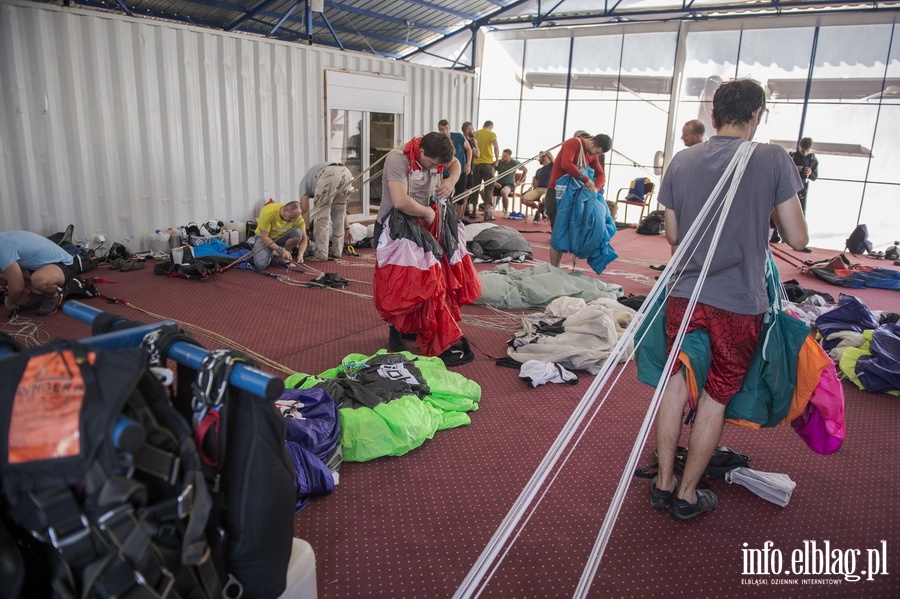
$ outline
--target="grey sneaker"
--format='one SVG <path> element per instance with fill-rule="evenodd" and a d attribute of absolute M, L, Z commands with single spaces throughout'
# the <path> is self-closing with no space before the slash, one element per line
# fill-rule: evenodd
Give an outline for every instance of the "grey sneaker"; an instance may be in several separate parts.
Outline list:
<path fill-rule="evenodd" d="M 651 504 L 654 509 L 661 510 L 670 510 L 677 488 L 677 480 L 676 485 L 671 491 L 665 491 L 658 489 L 657 485 L 658 481 L 658 476 L 652 479 L 650 487 L 650 494 Z"/>
<path fill-rule="evenodd" d="M 682 520 L 687 520 L 695 517 L 712 510 L 718 506 L 718 500 L 716 495 L 711 489 L 699 489 L 696 491 L 697 503 L 692 503 L 679 499 L 675 498 L 672 510 L 672 515 L 675 519 Z"/>

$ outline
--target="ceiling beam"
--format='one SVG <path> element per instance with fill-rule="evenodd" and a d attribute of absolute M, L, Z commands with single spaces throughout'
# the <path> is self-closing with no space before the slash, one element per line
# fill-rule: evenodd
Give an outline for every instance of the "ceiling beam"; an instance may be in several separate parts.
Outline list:
<path fill-rule="evenodd" d="M 453 9 L 444 7 L 434 3 L 423 0 L 403 0 L 406 2 L 434 10 L 443 12 L 471 21 L 476 21 L 480 18 L 478 16 Z"/>
<path fill-rule="evenodd" d="M 411 22 L 407 20 L 367 10 L 328 0 L 326 0 L 325 6 L 356 14 L 386 21 L 409 27 L 413 29 L 420 29 L 442 35 L 447 35 L 452 32 L 446 29 L 424 25 L 419 23 Z"/>
<path fill-rule="evenodd" d="M 226 31 L 231 31 L 245 22 L 261 13 L 266 8 L 281 0 L 264 0 L 249 10 L 245 10 L 243 15 L 222 28 Z"/>

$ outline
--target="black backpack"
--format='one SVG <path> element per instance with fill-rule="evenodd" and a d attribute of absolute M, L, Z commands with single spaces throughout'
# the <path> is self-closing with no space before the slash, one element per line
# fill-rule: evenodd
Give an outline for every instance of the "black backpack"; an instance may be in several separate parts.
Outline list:
<path fill-rule="evenodd" d="M 207 525 L 212 503 L 188 424 L 168 403 L 164 386 L 148 371 L 146 352 L 140 348 L 115 351 L 94 350 L 76 342 L 56 342 L 50 346 L 27 350 L 0 361 L 0 378 L 7 382 L 0 391 L 0 448 L 4 514 L 10 519 L 14 536 L 32 536 L 40 542 L 46 562 L 26 568 L 23 596 L 90 597 L 127 596 L 130 592 L 152 590 L 161 595 L 184 596 L 202 589 L 202 596 L 219 596 L 226 576 L 213 562 L 207 539 Z M 35 572 L 49 572 L 49 576 L 35 578 Z"/>
<path fill-rule="evenodd" d="M 636 231 L 638 234 L 651 235 L 658 235 L 664 232 L 664 218 L 665 212 L 661 210 L 657 210 L 655 211 L 651 211 L 639 224 Z"/>
<path fill-rule="evenodd" d="M 169 402 L 169 393 L 149 370 L 147 352 L 140 348 L 111 351 L 93 349 L 75 342 L 54 342 L 52 346 L 31 350 L 0 360 L 0 378 L 15 382 L 0 389 L 0 446 L 4 515 L 9 518 L 10 530 L 26 557 L 26 576 L 21 596 L 91 597 L 150 596 L 148 586 L 160 597 L 274 597 L 283 592 L 290 550 L 296 492 L 292 469 L 284 453 L 284 422 L 272 404 L 253 397 L 229 400 L 228 419 L 233 426 L 222 425 L 222 457 L 213 468 L 203 464 L 187 415 Z M 191 384 L 179 380 L 179 393 L 191 394 Z M 111 320 L 119 328 L 140 324 Z"/>
<path fill-rule="evenodd" d="M 860 224 L 855 228 L 846 241 L 846 248 L 853 254 L 861 254 L 871 252 L 873 247 L 872 243 L 868 239 L 868 230 L 866 224 Z"/>

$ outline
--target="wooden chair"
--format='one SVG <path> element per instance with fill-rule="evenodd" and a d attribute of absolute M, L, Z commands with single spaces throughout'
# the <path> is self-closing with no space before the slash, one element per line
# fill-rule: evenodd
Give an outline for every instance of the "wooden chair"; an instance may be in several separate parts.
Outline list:
<path fill-rule="evenodd" d="M 627 211 L 629 206 L 639 206 L 641 210 L 638 223 L 644 218 L 645 214 L 650 212 L 650 206 L 654 192 L 652 189 L 645 192 L 644 197 L 642 201 L 638 200 L 626 199 L 631 188 L 620 188 L 617 193 L 615 201 L 616 214 L 618 214 L 618 208 L 620 204 L 624 205 L 623 217 L 620 222 L 627 223 Z"/>

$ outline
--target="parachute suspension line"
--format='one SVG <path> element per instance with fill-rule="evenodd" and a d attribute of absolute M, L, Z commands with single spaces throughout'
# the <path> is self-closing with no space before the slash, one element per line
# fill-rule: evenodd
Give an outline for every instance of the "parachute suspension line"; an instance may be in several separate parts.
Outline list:
<path fill-rule="evenodd" d="M 563 428 L 521 493 L 453 596 L 460 599 L 477 596 L 491 567 L 517 527 L 529 505 L 534 502 L 540 487 L 546 483 L 551 468 L 555 468 L 566 447 L 571 443 L 576 431 L 583 423 L 586 416 L 599 396 L 599 392 L 609 380 L 613 369 L 629 351 L 628 346 L 635 336 L 635 332 L 663 293 L 667 284 L 676 272 L 676 265 L 687 262 L 685 256 L 696 249 L 689 249 L 713 203 L 708 200 L 693 227 L 689 230 L 680 244 L 679 248 L 662 273 L 658 282 L 620 338 Z M 714 199 L 718 196 L 728 176 L 733 172 L 739 152 L 729 165 L 710 197 Z M 677 345 L 669 355 L 664 373 L 670 372 L 676 358 L 681 339 L 676 337 Z M 657 389 L 651 407 L 654 415 L 667 378 L 662 387 Z M 635 344 L 626 359 L 618 380 L 640 343 L 642 339 Z M 682 323 L 681 338 L 687 323 Z M 603 402 L 611 391 L 612 385 L 604 397 Z M 648 413 L 648 420 L 652 422 L 652 415 Z M 658 311 L 652 317 L 658 317 Z"/>
<path fill-rule="evenodd" d="M 453 196 L 447 201 L 451 204 L 457 204 L 467 198 L 473 193 L 480 193 L 484 188 L 497 182 L 505 173 L 497 175 L 490 179 L 484 181 L 476 188 L 471 188 L 455 196 Z M 546 150 L 541 151 L 536 155 L 522 162 L 521 166 L 532 162 L 540 158 L 540 156 L 547 152 L 553 151 L 561 146 L 563 142 L 562 142 Z"/>
<path fill-rule="evenodd" d="M 710 243 L 710 251 L 701 269 L 662 373 L 662 384 L 657 386 L 617 488 L 573 597 L 582 598 L 586 596 L 594 579 L 631 482 L 642 449 L 647 440 L 662 397 L 668 385 L 671 373 L 687 331 L 689 323 L 708 273 L 715 250 L 718 246 L 733 200 L 747 164 L 757 144 L 753 142 L 746 142 L 741 144 L 706 203 L 703 211 L 691 231 L 690 239 L 686 239 L 687 245 L 695 250 L 700 240 L 693 241 L 704 217 L 716 202 L 722 187 L 732 173 L 731 183 L 724 198 L 718 206 L 718 215 Z M 680 243 L 675 262 L 680 262 L 688 249 Z"/>

